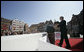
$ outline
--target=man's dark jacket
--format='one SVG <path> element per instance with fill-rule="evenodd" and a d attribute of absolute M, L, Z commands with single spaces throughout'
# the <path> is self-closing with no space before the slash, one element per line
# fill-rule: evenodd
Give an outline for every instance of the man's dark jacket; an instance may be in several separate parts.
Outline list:
<path fill-rule="evenodd" d="M 62 34 L 61 33 L 62 36 L 67 35 L 67 33 L 66 22 L 65 20 L 62 20 L 59 25 L 60 29 L 60 30 Z"/>
<path fill-rule="evenodd" d="M 62 20 L 59 25 L 60 27 L 60 31 L 67 31 L 66 25 L 66 21 L 64 20 Z"/>

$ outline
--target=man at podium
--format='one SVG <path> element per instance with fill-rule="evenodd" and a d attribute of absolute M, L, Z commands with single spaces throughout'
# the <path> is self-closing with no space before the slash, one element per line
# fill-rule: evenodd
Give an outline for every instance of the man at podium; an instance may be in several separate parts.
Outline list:
<path fill-rule="evenodd" d="M 65 38 L 66 46 L 67 49 L 71 47 L 67 36 L 67 30 L 66 25 L 66 21 L 65 21 L 63 16 L 61 16 L 60 19 L 61 21 L 59 25 L 58 26 L 60 27 L 61 35 L 61 39 L 59 44 L 57 44 L 61 47 L 62 47 L 63 41 Z"/>

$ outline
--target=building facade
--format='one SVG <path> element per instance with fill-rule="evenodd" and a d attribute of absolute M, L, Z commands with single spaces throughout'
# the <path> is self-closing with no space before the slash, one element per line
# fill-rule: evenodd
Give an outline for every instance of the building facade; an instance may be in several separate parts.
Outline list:
<path fill-rule="evenodd" d="M 31 33 L 35 33 L 38 32 L 38 24 L 34 24 L 29 27 L 29 28 L 31 32 Z"/>
<path fill-rule="evenodd" d="M 17 20 L 19 19 L 15 19 L 13 20 L 12 21 L 12 32 L 24 32 L 24 27 L 25 23 L 21 21 Z"/>
<path fill-rule="evenodd" d="M 30 30 L 27 23 L 26 25 L 25 23 L 24 28 L 24 33 L 26 34 L 30 33 Z"/>
<path fill-rule="evenodd" d="M 46 23 L 42 22 L 38 24 L 38 28 L 37 28 L 39 32 L 44 32 L 45 30 L 45 24 Z"/>
<path fill-rule="evenodd" d="M 5 31 L 6 32 L 11 31 L 10 26 L 12 22 L 12 20 L 6 19 L 2 17 L 1 18 L 1 32 Z"/>
<path fill-rule="evenodd" d="M 67 23 L 67 26 L 68 32 L 71 36 L 72 37 L 79 37 L 80 35 L 78 34 L 83 34 L 83 9 L 78 15 L 74 15 L 73 13 L 71 21 Z"/>
<path fill-rule="evenodd" d="M 58 25 L 56 24 L 59 24 L 59 22 L 53 23 L 52 20 L 50 20 L 45 22 L 41 22 L 38 24 L 34 24 L 30 26 L 31 33 L 36 32 L 45 32 L 48 25 L 53 26 L 55 29 L 55 31 L 60 31 L 60 28 L 56 26 Z"/>

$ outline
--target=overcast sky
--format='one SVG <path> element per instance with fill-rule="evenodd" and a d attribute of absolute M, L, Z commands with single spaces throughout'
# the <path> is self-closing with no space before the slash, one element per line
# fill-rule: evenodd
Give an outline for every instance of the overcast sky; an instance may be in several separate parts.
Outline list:
<path fill-rule="evenodd" d="M 26 23 L 30 26 L 32 24 L 36 24 L 40 22 L 45 22 L 46 20 L 50 20 L 51 18 L 52 21 L 57 20 L 55 21 L 59 21 L 59 17 L 62 16 L 64 16 L 65 20 L 68 22 L 71 20 L 72 16 L 72 14 L 75 14 L 76 15 L 80 13 L 80 12 L 83 8 L 83 1 L 1 1 L 1 17 L 2 17 L 13 20 L 14 19 L 16 18 Z"/>

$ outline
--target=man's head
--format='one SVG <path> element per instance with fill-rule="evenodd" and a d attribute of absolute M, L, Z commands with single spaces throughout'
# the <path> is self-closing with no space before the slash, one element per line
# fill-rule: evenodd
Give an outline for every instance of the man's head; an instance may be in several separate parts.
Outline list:
<path fill-rule="evenodd" d="M 61 21 L 65 19 L 64 18 L 62 15 L 60 18 Z"/>

